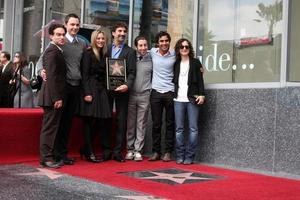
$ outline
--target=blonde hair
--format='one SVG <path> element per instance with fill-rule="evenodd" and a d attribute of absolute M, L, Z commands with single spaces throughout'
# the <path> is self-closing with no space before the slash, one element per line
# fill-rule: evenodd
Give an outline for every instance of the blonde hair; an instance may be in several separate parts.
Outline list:
<path fill-rule="evenodd" d="M 105 32 L 99 29 L 98 29 L 94 31 L 93 31 L 91 35 L 91 46 L 94 53 L 97 59 L 100 60 L 100 56 L 104 56 L 106 54 L 107 50 L 107 44 L 108 40 L 107 36 Z M 96 41 L 98 34 L 99 34 L 102 33 L 105 38 L 105 45 L 101 49 L 96 45 Z"/>

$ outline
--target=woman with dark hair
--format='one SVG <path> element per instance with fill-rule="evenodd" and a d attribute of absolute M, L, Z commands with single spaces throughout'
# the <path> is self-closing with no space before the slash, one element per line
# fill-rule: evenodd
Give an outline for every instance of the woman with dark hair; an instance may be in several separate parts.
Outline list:
<path fill-rule="evenodd" d="M 27 61 L 24 55 L 20 52 L 16 52 L 13 59 L 13 63 L 15 72 L 14 79 L 12 79 L 10 83 L 16 85 L 16 92 L 14 96 L 14 108 L 31 108 L 34 106 L 33 101 L 33 94 L 31 86 L 30 87 L 31 70 L 28 65 Z"/>
<path fill-rule="evenodd" d="M 204 92 L 204 86 L 202 73 L 201 71 L 202 65 L 198 59 L 194 58 L 194 53 L 193 48 L 190 41 L 184 38 L 178 40 L 175 46 L 176 60 L 174 67 L 174 76 L 173 81 L 175 86 L 175 90 L 174 107 L 175 115 L 176 149 L 176 162 L 179 164 L 192 164 L 194 160 L 197 145 L 198 141 L 198 127 L 199 105 L 203 104 L 205 99 Z M 188 119 L 188 137 L 187 144 L 185 144 L 184 135 L 184 125 L 186 116 Z"/>
<path fill-rule="evenodd" d="M 83 88 L 82 95 L 80 102 L 80 114 L 83 118 L 84 124 L 84 136 L 85 142 L 84 146 L 80 150 L 81 158 L 85 157 L 87 161 L 97 163 L 103 161 L 96 158 L 92 148 L 93 140 L 95 133 L 97 130 L 95 126 L 99 125 L 101 134 L 109 134 L 110 129 L 109 129 L 111 118 L 111 112 L 108 99 L 108 92 L 106 88 L 106 69 L 105 65 L 106 61 L 107 45 L 107 35 L 101 30 L 99 29 L 92 32 L 91 39 L 91 47 L 84 52 L 82 60 L 82 84 Z"/>

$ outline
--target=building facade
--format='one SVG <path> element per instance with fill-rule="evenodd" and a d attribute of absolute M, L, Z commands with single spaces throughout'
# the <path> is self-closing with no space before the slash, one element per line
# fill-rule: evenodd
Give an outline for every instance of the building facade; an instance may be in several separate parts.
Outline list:
<path fill-rule="evenodd" d="M 300 40 L 298 36 L 300 32 L 300 23 L 296 23 L 299 17 L 300 1 L 294 0 L 0 0 L 0 36 L 1 48 L 12 53 L 20 50 L 24 52 L 34 63 L 49 41 L 46 32 L 48 26 L 54 21 L 61 22 L 68 13 L 77 13 L 81 18 L 82 26 L 81 33 L 83 37 L 87 35 L 91 29 L 102 26 L 109 34 L 112 26 L 119 21 L 126 22 L 129 26 L 128 43 L 132 45 L 135 37 L 140 34 L 146 35 L 150 43 L 154 46 L 154 36 L 158 31 L 165 30 L 171 34 L 172 39 L 171 44 L 172 48 L 179 38 L 184 37 L 192 41 L 197 56 L 205 67 L 204 75 L 206 86 L 207 100 L 206 105 L 201 108 L 200 133 L 198 155 L 197 160 L 202 162 L 237 167 L 242 167 L 280 173 L 284 173 L 300 175 L 300 67 Z"/>

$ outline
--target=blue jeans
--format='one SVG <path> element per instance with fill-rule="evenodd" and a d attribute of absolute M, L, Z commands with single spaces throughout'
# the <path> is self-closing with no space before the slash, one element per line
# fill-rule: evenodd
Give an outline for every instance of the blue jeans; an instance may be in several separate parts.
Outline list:
<path fill-rule="evenodd" d="M 194 160 L 196 149 L 198 142 L 198 125 L 199 107 L 189 102 L 180 102 L 174 101 L 175 120 L 176 134 L 176 154 L 177 160 L 179 160 L 191 162 Z M 185 144 L 184 133 L 185 126 L 185 121 L 186 115 L 188 118 L 188 133 L 187 144 Z"/>

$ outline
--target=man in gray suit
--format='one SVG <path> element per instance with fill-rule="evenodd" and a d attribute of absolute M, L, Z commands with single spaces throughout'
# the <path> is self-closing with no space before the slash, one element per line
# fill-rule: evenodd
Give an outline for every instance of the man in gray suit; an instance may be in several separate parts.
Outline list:
<path fill-rule="evenodd" d="M 152 70 L 152 62 L 150 54 L 148 51 L 148 46 L 146 38 L 142 36 L 137 36 L 134 42 L 137 50 L 137 67 L 136 77 L 132 88 L 130 92 L 129 99 L 128 107 L 127 128 L 127 153 L 125 159 L 129 160 L 142 161 L 143 159 L 141 154 L 144 146 L 146 130 L 147 126 L 148 114 L 150 103 L 151 84 Z"/>

